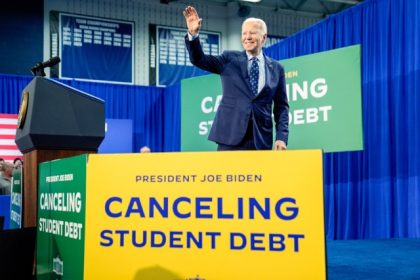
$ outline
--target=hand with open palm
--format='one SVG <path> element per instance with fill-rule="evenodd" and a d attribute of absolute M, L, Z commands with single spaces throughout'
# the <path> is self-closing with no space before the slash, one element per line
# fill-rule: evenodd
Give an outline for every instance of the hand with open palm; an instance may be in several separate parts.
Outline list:
<path fill-rule="evenodd" d="M 185 17 L 188 30 L 189 33 L 193 36 L 197 35 L 201 27 L 202 20 L 199 16 L 195 8 L 191 6 L 188 6 L 183 12 L 184 17 Z"/>

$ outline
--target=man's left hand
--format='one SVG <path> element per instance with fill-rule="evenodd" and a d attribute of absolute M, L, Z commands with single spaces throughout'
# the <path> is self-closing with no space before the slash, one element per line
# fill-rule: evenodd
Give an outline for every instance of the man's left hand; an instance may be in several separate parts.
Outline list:
<path fill-rule="evenodd" d="M 274 144 L 274 146 L 273 150 L 286 150 L 287 148 L 287 147 L 284 141 L 278 140 L 276 140 Z"/>

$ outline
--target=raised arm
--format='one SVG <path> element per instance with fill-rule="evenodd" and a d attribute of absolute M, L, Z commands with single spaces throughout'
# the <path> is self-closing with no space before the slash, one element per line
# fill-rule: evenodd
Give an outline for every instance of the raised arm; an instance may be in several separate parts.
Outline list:
<path fill-rule="evenodd" d="M 183 12 L 183 14 L 185 18 L 188 30 L 189 33 L 193 36 L 197 35 L 201 27 L 202 20 L 199 16 L 195 8 L 191 6 L 188 6 Z"/>

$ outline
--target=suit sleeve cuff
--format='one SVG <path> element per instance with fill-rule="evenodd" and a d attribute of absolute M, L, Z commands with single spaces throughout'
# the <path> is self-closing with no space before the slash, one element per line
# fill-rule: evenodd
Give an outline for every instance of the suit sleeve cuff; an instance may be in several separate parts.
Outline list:
<path fill-rule="evenodd" d="M 190 41 L 192 41 L 198 37 L 199 36 L 198 32 L 196 35 L 191 35 L 188 31 L 187 33 L 189 42 Z"/>

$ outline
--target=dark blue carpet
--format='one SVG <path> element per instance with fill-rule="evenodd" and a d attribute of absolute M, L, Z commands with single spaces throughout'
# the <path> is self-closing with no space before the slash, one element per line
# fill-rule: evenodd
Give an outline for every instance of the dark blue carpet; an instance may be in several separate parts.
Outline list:
<path fill-rule="evenodd" d="M 327 241 L 327 262 L 328 280 L 351 280 L 349 279 L 366 280 L 376 279 L 385 280 L 404 280 L 408 279 L 413 280 L 420 280 L 420 239 L 387 239 L 385 240 L 365 240 Z"/>

